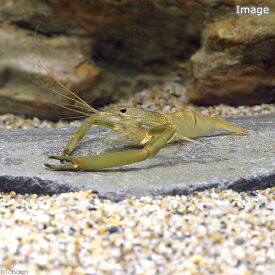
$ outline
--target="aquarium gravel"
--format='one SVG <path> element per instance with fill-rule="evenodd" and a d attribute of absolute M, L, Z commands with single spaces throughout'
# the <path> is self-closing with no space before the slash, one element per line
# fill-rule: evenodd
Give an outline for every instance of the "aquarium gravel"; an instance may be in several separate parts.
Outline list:
<path fill-rule="evenodd" d="M 209 190 L 186 196 L 149 197 L 133 198 L 117 202 L 99 199 L 96 193 L 91 191 L 45 196 L 12 193 L 0 195 L 0 265 L 2 269 L 17 270 L 28 270 L 29 274 L 112 274 L 116 275 L 129 274 L 221 274 L 239 275 L 274 274 L 275 266 L 274 241 L 275 227 L 274 211 L 275 188 L 265 190 L 240 193 L 229 190 L 219 192 Z"/>

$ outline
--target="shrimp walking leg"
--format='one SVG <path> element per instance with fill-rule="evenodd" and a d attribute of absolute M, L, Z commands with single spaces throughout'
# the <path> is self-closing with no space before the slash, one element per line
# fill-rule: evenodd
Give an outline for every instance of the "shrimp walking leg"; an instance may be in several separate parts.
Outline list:
<path fill-rule="evenodd" d="M 91 127 L 93 123 L 93 121 L 89 118 L 87 119 L 86 119 L 82 125 L 78 130 L 73 136 L 63 150 L 61 155 L 63 156 L 67 156 L 71 154 L 78 142 L 82 141 L 81 140 L 84 136 L 89 130 Z"/>
<path fill-rule="evenodd" d="M 80 128 L 74 135 L 65 147 L 62 152 L 61 156 L 68 156 L 71 154 L 75 147 L 81 140 L 89 130 L 93 124 L 95 125 L 99 125 L 104 126 L 108 128 L 110 128 L 114 130 L 114 123 L 110 122 L 100 121 L 93 119 L 90 117 L 86 119 Z"/>

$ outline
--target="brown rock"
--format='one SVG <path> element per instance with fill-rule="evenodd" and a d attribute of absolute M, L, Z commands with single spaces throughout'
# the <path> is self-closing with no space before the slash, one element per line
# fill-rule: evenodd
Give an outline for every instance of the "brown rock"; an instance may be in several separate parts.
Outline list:
<path fill-rule="evenodd" d="M 102 105 L 138 91 L 144 88 L 163 83 L 176 74 L 177 64 L 185 62 L 197 48 L 201 27 L 207 14 L 206 10 L 200 8 L 202 4 L 198 1 L 141 1 L 84 1 L 52 0 L 31 2 L 5 0 L 6 4 L 0 11 L 0 20 L 7 22 L 1 29 L 0 38 L 4 37 L 14 50 L 7 49 L 3 43 L 0 47 L 5 53 L 6 63 L 1 63 L 2 79 L 2 88 L 0 92 L 0 113 L 12 112 L 51 118 L 64 116 L 64 112 L 53 106 L 51 102 L 46 100 L 51 89 L 60 89 L 52 79 L 55 79 L 74 91 L 92 105 Z M 36 38 L 36 49 L 34 54 L 32 46 L 32 37 L 38 22 L 40 26 Z M 29 82 L 30 78 L 38 78 L 39 87 Z M 40 66 L 30 64 L 34 59 L 39 61 Z M 13 57 L 13 51 L 17 51 L 17 58 Z M 23 65 L 27 61 L 28 65 Z"/>
<path fill-rule="evenodd" d="M 17 114 L 26 114 L 32 116 L 54 118 L 68 114 L 59 107 L 53 105 L 52 101 L 64 101 L 68 103 L 64 98 L 58 97 L 50 91 L 57 90 L 61 90 L 61 86 L 57 82 L 61 82 L 69 88 L 75 91 L 79 95 L 92 87 L 87 87 L 87 76 L 83 73 L 74 70 L 82 65 L 85 59 L 85 51 L 82 49 L 88 46 L 88 40 L 83 39 L 80 41 L 74 37 L 68 37 L 65 39 L 61 36 L 49 38 L 44 40 L 34 39 L 32 34 L 28 31 L 10 25 L 0 26 L 0 31 L 2 58 L 0 65 L 0 113 L 6 113 L 11 112 Z M 90 77 L 91 75 L 91 69 L 86 69 Z M 93 74 L 93 80 L 97 77 Z M 88 80 L 92 84 L 92 78 Z M 48 53 L 44 54 L 45 50 Z"/>
<path fill-rule="evenodd" d="M 189 83 L 189 89 L 188 94 L 190 101 L 199 104 L 216 104 L 223 103 L 233 105 L 249 105 L 274 102 L 275 98 L 275 14 L 273 11 L 271 14 L 262 16 L 248 15 L 235 16 L 208 25 L 203 32 L 203 39 L 202 48 L 191 57 L 191 61 L 193 77 L 193 81 Z"/>

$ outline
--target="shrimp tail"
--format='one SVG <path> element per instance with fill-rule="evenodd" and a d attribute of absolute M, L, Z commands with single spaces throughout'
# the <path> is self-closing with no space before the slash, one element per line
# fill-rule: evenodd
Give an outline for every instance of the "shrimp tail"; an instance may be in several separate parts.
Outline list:
<path fill-rule="evenodd" d="M 214 118 L 214 122 L 216 130 L 217 129 L 219 129 L 232 132 L 243 135 L 245 135 L 249 134 L 249 131 L 237 125 L 225 120 L 221 118 Z"/>

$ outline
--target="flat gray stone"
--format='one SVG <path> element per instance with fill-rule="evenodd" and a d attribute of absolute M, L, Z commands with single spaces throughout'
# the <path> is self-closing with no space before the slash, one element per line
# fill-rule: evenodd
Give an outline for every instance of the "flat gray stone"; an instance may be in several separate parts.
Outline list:
<path fill-rule="evenodd" d="M 219 135 L 212 135 L 198 140 L 206 146 L 185 142 L 168 145 L 159 152 L 154 158 L 138 163 L 122 167 L 109 169 L 98 172 L 74 172 L 52 171 L 44 166 L 44 161 L 53 162 L 45 157 L 49 155 L 58 155 L 72 135 L 77 130 L 74 128 L 16 130 L 1 130 L 0 135 L 0 191 L 8 192 L 13 190 L 19 193 L 51 194 L 71 191 L 90 190 L 97 191 L 100 197 L 115 200 L 120 200 L 131 196 L 154 195 L 169 195 L 184 194 L 213 187 L 222 189 L 229 188 L 239 191 L 259 189 L 275 186 L 274 159 L 274 113 L 269 115 L 240 117 L 231 117 L 227 119 L 249 130 L 252 134 L 247 136 Z M 79 145 L 74 153 L 78 155 L 88 155 L 95 154 L 99 149 L 104 147 L 104 141 L 109 138 L 104 128 L 98 127 L 93 127 Z"/>

